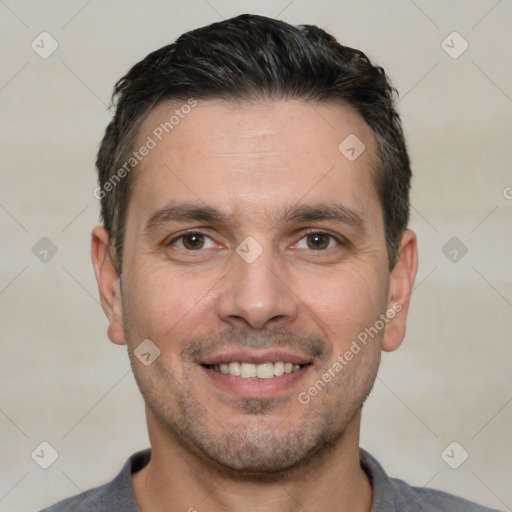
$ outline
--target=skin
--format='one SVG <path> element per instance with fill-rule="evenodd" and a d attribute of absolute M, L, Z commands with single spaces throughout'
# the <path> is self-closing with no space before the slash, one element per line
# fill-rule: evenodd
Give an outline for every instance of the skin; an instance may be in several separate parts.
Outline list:
<path fill-rule="evenodd" d="M 108 336 L 115 344 L 127 344 L 136 380 L 144 397 L 152 454 L 151 463 L 133 476 L 134 491 L 141 510 L 255 511 L 336 510 L 369 511 L 373 489 L 360 466 L 358 453 L 361 407 L 375 380 L 382 350 L 391 351 L 399 346 L 405 334 L 406 315 L 417 266 L 416 235 L 408 229 L 403 233 L 396 266 L 389 272 L 382 212 L 374 187 L 373 170 L 376 164 L 376 144 L 371 130 L 352 108 L 338 104 L 311 104 L 298 100 L 231 103 L 202 100 L 138 165 L 127 215 L 121 278 L 109 254 L 109 237 L 102 226 L 93 229 L 92 256 L 102 304 L 109 321 Z M 216 355 L 237 349 L 256 354 L 278 347 L 310 362 L 287 387 L 269 393 L 255 384 L 249 397 L 235 387 L 222 387 L 201 364 Z M 402 310 L 305 405 L 298 400 L 299 393 L 308 390 L 348 350 L 357 336 L 398 303 Z M 224 222 L 197 219 L 161 220 L 148 231 L 147 222 L 160 209 L 183 202 L 215 208 L 225 215 Z M 360 220 L 353 222 L 312 218 L 285 222 L 282 213 L 296 206 L 322 206 L 340 204 Z M 160 123 L 166 121 L 176 106 L 165 102 L 156 106 L 142 125 L 138 138 L 141 145 Z M 367 147 L 352 163 L 337 148 L 349 134 L 355 134 Z M 151 339 L 161 354 L 147 367 L 132 354 L 144 339 Z M 235 249 L 247 236 L 256 240 L 263 252 L 250 264 L 240 257 Z M 205 238 L 178 238 L 186 229 L 205 234 Z M 327 233 L 340 239 L 324 236 L 316 237 L 310 233 Z"/>

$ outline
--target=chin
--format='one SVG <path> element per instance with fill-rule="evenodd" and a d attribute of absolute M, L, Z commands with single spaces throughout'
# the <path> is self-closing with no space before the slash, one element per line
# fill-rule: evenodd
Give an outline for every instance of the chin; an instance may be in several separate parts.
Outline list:
<path fill-rule="evenodd" d="M 345 434 L 346 424 L 336 427 L 331 423 L 316 420 L 294 426 L 293 429 L 284 430 L 286 419 L 280 421 L 281 428 L 258 420 L 241 423 L 227 431 L 217 424 L 213 427 L 204 423 L 189 424 L 185 429 L 180 428 L 179 436 L 191 451 L 214 469 L 237 479 L 273 479 L 284 476 L 292 471 L 297 470 L 304 465 L 310 465 L 313 458 L 320 458 L 324 455 L 331 452 Z"/>

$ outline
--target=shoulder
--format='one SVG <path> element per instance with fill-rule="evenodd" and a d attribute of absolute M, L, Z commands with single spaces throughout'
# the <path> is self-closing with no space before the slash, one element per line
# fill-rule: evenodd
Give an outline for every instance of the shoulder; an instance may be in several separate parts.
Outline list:
<path fill-rule="evenodd" d="M 467 500 L 445 492 L 425 487 L 414 487 L 402 480 L 389 477 L 377 460 L 364 450 L 360 449 L 360 458 L 361 464 L 372 484 L 373 492 L 373 500 L 371 512 L 391 511 L 410 512 L 499 512 L 497 510 L 482 506 Z"/>
<path fill-rule="evenodd" d="M 431 488 L 424 488 L 414 487 L 399 479 L 390 478 L 390 483 L 397 508 L 403 512 L 422 511 L 436 512 L 440 511 L 461 512 L 499 512 L 495 509 L 492 509 L 451 494 Z"/>
<path fill-rule="evenodd" d="M 102 511 L 105 509 L 104 504 L 104 498 L 111 484 L 106 484 L 63 500 L 41 511 L 42 512 L 88 512 L 101 510 Z"/>
<path fill-rule="evenodd" d="M 149 462 L 151 455 L 150 449 L 134 453 L 127 461 L 115 479 L 108 483 L 63 500 L 51 506 L 40 511 L 42 512 L 139 512 L 134 495 L 131 479 L 131 475 L 144 467 Z"/>

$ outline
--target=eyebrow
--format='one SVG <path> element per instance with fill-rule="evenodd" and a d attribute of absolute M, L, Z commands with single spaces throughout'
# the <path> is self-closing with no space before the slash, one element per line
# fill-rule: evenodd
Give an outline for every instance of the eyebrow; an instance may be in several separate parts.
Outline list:
<path fill-rule="evenodd" d="M 219 210 L 213 207 L 191 203 L 180 203 L 167 205 L 152 214 L 146 223 L 144 231 L 147 235 L 172 222 L 177 222 L 189 220 L 208 222 L 219 224 L 228 224 L 228 218 Z"/>
<path fill-rule="evenodd" d="M 363 229 L 365 226 L 363 219 L 358 213 L 340 204 L 318 204 L 316 205 L 302 205 L 293 206 L 286 211 L 279 223 L 284 223 L 322 221 L 333 221 L 338 223 L 352 225 Z"/>
<path fill-rule="evenodd" d="M 199 221 L 222 225 L 229 225 L 230 217 L 215 207 L 193 203 L 179 203 L 167 205 L 153 213 L 146 223 L 144 230 L 145 234 L 149 235 L 172 222 L 191 221 Z M 356 212 L 340 204 L 335 203 L 323 204 L 295 205 L 284 209 L 284 213 L 276 220 L 275 225 L 321 221 L 329 221 L 352 226 L 365 230 L 365 223 L 362 217 Z"/>

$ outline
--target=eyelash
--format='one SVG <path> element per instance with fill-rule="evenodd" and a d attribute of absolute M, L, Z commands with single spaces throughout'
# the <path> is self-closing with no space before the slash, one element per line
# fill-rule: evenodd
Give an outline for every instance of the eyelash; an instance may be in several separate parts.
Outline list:
<path fill-rule="evenodd" d="M 188 235 L 201 235 L 213 241 L 213 239 L 208 235 L 200 231 L 195 231 L 191 230 L 193 231 L 188 231 L 184 232 L 170 240 L 164 242 L 164 247 L 169 247 L 173 245 L 174 243 Z M 200 250 L 202 249 L 197 250 L 193 251 L 195 250 L 181 249 L 191 253 L 202 251 Z"/>
<path fill-rule="evenodd" d="M 325 235 L 329 237 L 336 242 L 340 246 L 347 246 L 349 242 L 344 238 L 338 235 L 334 235 L 328 232 L 319 230 L 312 230 L 304 233 L 299 239 L 299 241 L 306 237 L 310 235 Z M 200 231 L 194 231 L 192 230 L 184 232 L 168 241 L 163 242 L 165 247 L 170 247 L 179 240 L 188 235 L 201 235 L 213 241 L 213 239 L 208 235 Z M 192 253 L 197 252 L 201 252 L 201 249 L 193 250 L 185 249 L 181 249 L 185 251 Z M 316 251 L 311 249 L 312 252 L 325 252 L 330 248 Z"/>

